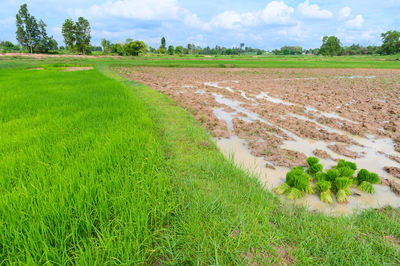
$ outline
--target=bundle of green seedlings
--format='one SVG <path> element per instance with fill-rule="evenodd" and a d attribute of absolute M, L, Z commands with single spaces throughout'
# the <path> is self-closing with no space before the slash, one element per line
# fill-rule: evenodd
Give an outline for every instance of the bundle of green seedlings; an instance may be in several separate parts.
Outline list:
<path fill-rule="evenodd" d="M 303 197 L 305 193 L 313 195 L 314 191 L 311 186 L 310 180 L 311 178 L 309 174 L 305 173 L 303 167 L 299 166 L 298 167 L 294 167 L 291 171 L 287 173 L 286 178 L 286 182 L 281 185 L 275 189 L 275 193 L 279 194 L 279 195 L 283 194 L 287 194 L 287 198 L 291 200 L 297 199 Z"/>
<path fill-rule="evenodd" d="M 377 184 L 381 182 L 379 177 L 376 173 L 372 173 L 365 169 L 362 169 L 358 172 L 357 177 L 357 181 L 359 185 L 358 187 L 359 189 L 371 194 L 375 192 L 375 188 L 374 188 L 373 184 Z"/>
<path fill-rule="evenodd" d="M 336 193 L 336 198 L 339 203 L 347 203 L 348 201 L 347 197 L 351 195 L 350 188 L 353 184 L 358 184 L 360 189 L 369 193 L 374 193 L 374 189 L 373 184 L 377 184 L 380 180 L 378 175 L 374 173 L 371 173 L 365 169 L 360 170 L 356 178 L 352 177 L 357 169 L 357 165 L 355 163 L 343 160 L 339 160 L 338 164 L 326 172 L 323 171 L 323 165 L 319 163 L 319 159 L 315 157 L 309 157 L 307 160 L 308 167 L 305 173 L 303 167 L 294 167 L 286 176 L 286 182 L 274 190 L 278 194 L 287 194 L 288 198 L 293 200 L 301 197 L 306 193 L 313 194 L 314 192 L 309 181 L 313 178 L 316 182 L 316 187 L 320 194 L 321 201 L 328 203 L 333 203 L 332 193 Z"/>
<path fill-rule="evenodd" d="M 342 160 L 340 160 L 336 166 L 326 172 L 321 171 L 315 174 L 315 178 L 317 182 L 316 185 L 317 189 L 322 193 L 320 195 L 321 201 L 328 203 L 333 203 L 332 192 L 336 192 L 336 198 L 338 202 L 343 203 L 347 202 L 347 196 L 351 195 L 350 188 L 353 183 L 353 174 L 357 168 L 356 164 Z"/>

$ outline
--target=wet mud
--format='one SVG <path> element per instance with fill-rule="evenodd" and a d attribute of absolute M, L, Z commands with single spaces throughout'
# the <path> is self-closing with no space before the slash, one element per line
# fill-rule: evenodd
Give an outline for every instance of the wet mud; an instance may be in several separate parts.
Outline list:
<path fill-rule="evenodd" d="M 276 186 L 284 181 L 285 174 L 292 166 L 305 165 L 307 156 L 318 156 L 327 167 L 334 165 L 339 158 L 355 161 L 359 167 L 378 173 L 382 179 L 390 180 L 392 189 L 396 191 L 397 173 L 392 169 L 400 169 L 400 92 L 398 88 L 400 81 L 400 70 L 350 69 L 214 69 L 133 67 L 115 69 L 121 76 L 141 82 L 156 90 L 168 95 L 191 113 L 216 139 L 222 151 L 225 143 L 236 144 L 240 142 L 247 152 L 238 147 L 234 153 L 237 158 L 245 154 L 252 156 L 246 159 L 256 161 L 261 175 L 260 179 L 270 187 Z M 398 207 L 400 199 L 392 193 L 388 185 L 379 185 L 375 195 L 365 203 L 367 196 L 350 198 L 350 209 L 373 207 L 380 207 L 385 204 Z M 318 200 L 313 202 L 311 197 L 302 202 L 306 205 L 325 205 Z M 333 213 L 339 210 L 323 206 Z M 346 212 L 348 207 L 340 207 Z"/>

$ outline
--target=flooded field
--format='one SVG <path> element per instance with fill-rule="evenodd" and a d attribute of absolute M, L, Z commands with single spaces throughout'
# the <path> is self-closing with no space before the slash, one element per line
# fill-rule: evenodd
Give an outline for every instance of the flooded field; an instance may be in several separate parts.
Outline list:
<path fill-rule="evenodd" d="M 400 173 L 400 70 L 350 69 L 201 69 L 147 68 L 121 68 L 116 70 L 125 77 L 139 81 L 169 96 L 194 114 L 195 118 L 212 134 L 221 150 L 227 156 L 233 156 L 236 163 L 258 174 L 262 182 L 269 188 L 273 188 L 284 182 L 286 172 L 293 166 L 306 165 L 306 157 L 311 156 L 318 156 L 326 168 L 331 168 L 340 158 L 356 162 L 359 167 L 378 173 L 383 181 L 383 185 L 375 185 L 376 192 L 373 196 L 353 188 L 348 205 L 336 204 L 329 205 L 321 202 L 317 195 L 308 196 L 298 201 L 299 204 L 306 205 L 312 210 L 318 210 L 333 214 L 342 213 L 349 213 L 355 209 L 377 208 L 389 205 L 400 208 L 400 198 L 395 192 L 399 193 Z"/>

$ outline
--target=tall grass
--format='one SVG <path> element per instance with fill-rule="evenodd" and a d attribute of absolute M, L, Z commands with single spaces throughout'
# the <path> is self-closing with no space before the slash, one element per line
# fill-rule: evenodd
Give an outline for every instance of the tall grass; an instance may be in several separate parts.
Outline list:
<path fill-rule="evenodd" d="M 132 97 L 125 87 L 95 71 L 65 73 L 57 71 L 19 71 L 2 71 L 0 78 L 0 187 L 0 261 L 10 263 L 41 263 L 49 262 L 57 264 L 76 263 L 90 264 L 123 262 L 131 264 L 151 259 L 154 239 L 159 234 L 175 205 L 170 189 L 168 176 L 162 168 L 163 156 L 153 124 L 138 99 Z"/>

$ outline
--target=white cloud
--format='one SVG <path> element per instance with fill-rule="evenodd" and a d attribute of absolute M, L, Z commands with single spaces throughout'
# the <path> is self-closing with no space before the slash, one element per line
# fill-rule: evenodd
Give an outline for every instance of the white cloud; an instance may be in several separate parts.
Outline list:
<path fill-rule="evenodd" d="M 286 27 L 278 31 L 278 35 L 281 36 L 283 36 L 285 39 L 297 41 L 303 40 L 303 39 L 308 37 L 308 33 L 307 31 L 304 27 L 304 23 L 302 22 L 298 22 L 297 25 L 290 27 Z"/>
<path fill-rule="evenodd" d="M 336 34 L 344 45 L 349 45 L 354 43 L 358 43 L 362 45 L 379 45 L 380 41 L 380 34 L 383 30 L 379 28 L 369 29 L 367 30 L 359 29 L 339 28 Z"/>
<path fill-rule="evenodd" d="M 339 14 L 339 18 L 342 19 L 348 18 L 351 14 L 351 8 L 346 6 L 347 7 L 342 7 L 344 8 L 340 9 Z"/>
<path fill-rule="evenodd" d="M 243 15 L 239 13 L 234 11 L 226 11 L 224 12 L 219 14 L 213 17 L 210 23 L 212 26 L 229 29 L 237 29 L 241 27 L 247 21 L 241 16 Z"/>
<path fill-rule="evenodd" d="M 298 5 L 298 9 L 301 15 L 306 18 L 317 19 L 329 19 L 333 17 L 333 13 L 328 10 L 325 10 L 321 9 L 318 5 L 314 4 L 309 5 L 309 0 L 307 0 L 303 3 L 301 3 Z"/>
<path fill-rule="evenodd" d="M 234 30 L 238 30 L 243 27 L 252 27 L 264 24 L 267 25 L 284 25 L 293 24 L 292 17 L 294 10 L 293 8 L 288 6 L 282 2 L 272 1 L 262 10 L 253 12 L 240 13 L 235 11 L 225 11 L 216 15 L 217 16 L 212 17 L 210 21 L 206 23 L 200 20 L 196 14 L 185 11 L 184 21 L 186 25 L 198 28 L 205 30 L 209 30 L 213 28 L 221 28 Z"/>
<path fill-rule="evenodd" d="M 268 3 L 266 7 L 261 11 L 260 17 L 265 23 L 270 24 L 287 24 L 291 22 L 291 18 L 294 11 L 295 10 L 291 7 L 287 6 L 284 2 L 279 1 L 273 1 L 269 3 Z"/>
<path fill-rule="evenodd" d="M 364 22 L 363 16 L 362 15 L 358 15 L 353 19 L 349 20 L 345 23 L 347 27 L 352 28 L 358 29 L 361 28 Z"/>
<path fill-rule="evenodd" d="M 210 30 L 210 26 L 208 23 L 204 23 L 197 15 L 189 12 L 190 11 L 185 11 L 184 19 L 183 20 L 184 24 L 190 27 L 196 28 L 204 30 Z"/>
<path fill-rule="evenodd" d="M 98 5 L 97 4 L 93 5 L 88 9 L 84 10 L 80 9 L 75 10 L 75 12 L 78 16 L 99 17 L 109 17 L 109 16 L 126 18 L 130 19 L 153 20 L 158 20 L 176 18 L 179 11 L 177 0 L 145 0 L 147 1 L 139 0 L 107 0 L 105 3 Z"/>

